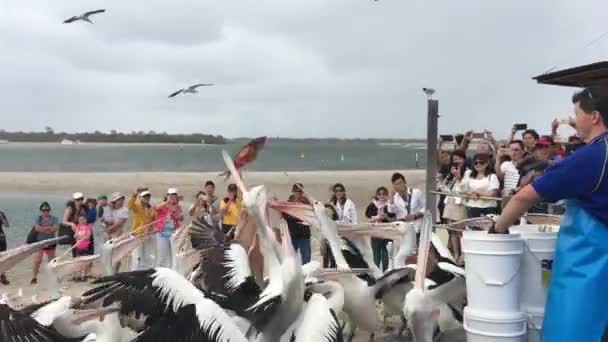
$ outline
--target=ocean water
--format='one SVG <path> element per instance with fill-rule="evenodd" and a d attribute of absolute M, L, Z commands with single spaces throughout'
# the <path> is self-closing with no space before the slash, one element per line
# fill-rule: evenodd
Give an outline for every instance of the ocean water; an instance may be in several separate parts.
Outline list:
<path fill-rule="evenodd" d="M 225 149 L 232 155 L 241 148 L 242 144 L 215 145 L 143 144 L 84 144 L 72 145 L 29 143 L 0 144 L 0 172 L 37 172 L 196 172 L 218 172 L 225 169 L 220 150 Z M 379 144 L 364 142 L 316 142 L 312 143 L 294 142 L 273 142 L 271 138 L 254 163 L 247 168 L 251 171 L 305 171 L 328 170 L 375 170 L 416 168 L 416 154 L 419 154 L 419 165 L 424 166 L 426 154 L 425 147 L 418 144 Z"/>

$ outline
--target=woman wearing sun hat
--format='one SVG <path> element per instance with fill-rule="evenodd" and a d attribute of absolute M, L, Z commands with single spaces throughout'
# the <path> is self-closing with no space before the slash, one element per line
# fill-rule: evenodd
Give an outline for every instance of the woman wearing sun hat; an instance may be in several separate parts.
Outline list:
<path fill-rule="evenodd" d="M 178 200 L 180 200 L 178 190 L 174 188 L 169 188 L 163 202 L 157 204 L 154 208 L 156 211 L 156 219 L 155 228 L 158 233 L 157 236 L 157 243 L 156 266 L 170 268 L 172 265 L 173 257 L 171 251 L 171 235 L 178 229 L 179 229 L 183 220 L 183 212 Z"/>
<path fill-rule="evenodd" d="M 78 222 L 78 217 L 82 215 L 86 215 L 86 211 L 87 209 L 84 203 L 85 195 L 81 192 L 76 192 L 72 194 L 72 199 L 66 203 L 66 206 L 64 210 L 62 220 L 59 227 L 58 236 L 68 236 L 68 237 L 58 242 L 58 248 L 57 255 L 63 255 L 63 251 L 68 249 L 75 244 L 74 233 L 74 228 Z M 72 249 L 72 256 L 75 257 L 75 251 Z"/>

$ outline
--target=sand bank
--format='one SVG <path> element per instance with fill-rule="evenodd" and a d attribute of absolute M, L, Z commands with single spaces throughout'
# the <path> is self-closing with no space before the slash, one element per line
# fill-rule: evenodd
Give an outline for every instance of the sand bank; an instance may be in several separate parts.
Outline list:
<path fill-rule="evenodd" d="M 191 201 L 196 192 L 200 190 L 207 179 L 216 182 L 218 195 L 223 196 L 227 184 L 222 177 L 218 177 L 217 173 L 69 173 L 5 172 L 0 174 L 0 191 L 7 192 L 21 192 L 65 195 L 67 199 L 72 192 L 79 191 L 93 197 L 100 193 L 109 194 L 118 191 L 129 194 L 136 188 L 142 186 L 148 186 L 157 200 L 170 187 L 177 187 L 185 197 L 187 201 Z M 246 183 L 252 185 L 265 184 L 271 196 L 275 195 L 279 198 L 287 198 L 294 182 L 299 182 L 303 183 L 307 192 L 319 199 L 328 200 L 329 196 L 329 187 L 338 182 L 343 183 L 347 189 L 348 195 L 360 208 L 367 205 L 379 185 L 389 186 L 391 174 L 395 171 L 326 171 L 304 172 L 252 172 L 244 174 Z M 403 172 L 411 186 L 424 190 L 425 171 L 420 170 L 408 170 Z"/>

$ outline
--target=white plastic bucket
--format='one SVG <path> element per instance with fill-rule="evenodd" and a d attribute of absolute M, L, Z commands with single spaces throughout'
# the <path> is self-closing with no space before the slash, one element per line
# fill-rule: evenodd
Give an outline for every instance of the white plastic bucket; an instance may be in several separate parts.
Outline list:
<path fill-rule="evenodd" d="M 540 310 L 530 309 L 528 312 L 527 338 L 527 342 L 539 342 L 541 341 L 543 321 L 544 319 L 544 310 Z"/>
<path fill-rule="evenodd" d="M 519 234 L 489 234 L 484 231 L 464 231 L 462 239 L 462 249 L 465 255 L 466 271 L 467 297 L 468 307 L 472 310 L 486 312 L 520 313 L 520 274 L 521 256 L 523 252 L 523 242 Z"/>
<path fill-rule="evenodd" d="M 539 225 L 519 225 L 510 228 L 510 232 L 519 234 L 522 238 L 524 242 L 524 251 L 522 261 L 522 268 L 521 285 L 524 290 L 521 294 L 520 301 L 522 310 L 529 312 L 544 312 L 547 294 L 547 290 L 555 251 L 558 227 L 553 225 L 548 232 L 539 232 Z"/>
<path fill-rule="evenodd" d="M 524 342 L 526 337 L 527 325 L 527 318 L 526 314 L 522 312 L 516 313 L 499 313 L 481 312 L 469 309 L 469 307 L 464 308 L 464 317 L 463 324 L 467 337 L 467 342 Z"/>

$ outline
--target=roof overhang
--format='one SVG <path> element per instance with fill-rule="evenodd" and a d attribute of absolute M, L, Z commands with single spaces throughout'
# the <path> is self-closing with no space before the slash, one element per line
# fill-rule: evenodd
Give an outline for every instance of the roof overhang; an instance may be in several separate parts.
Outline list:
<path fill-rule="evenodd" d="M 604 61 L 595 63 L 547 73 L 532 78 L 541 84 L 575 87 L 586 87 L 602 85 L 604 86 L 608 86 L 608 61 Z"/>

